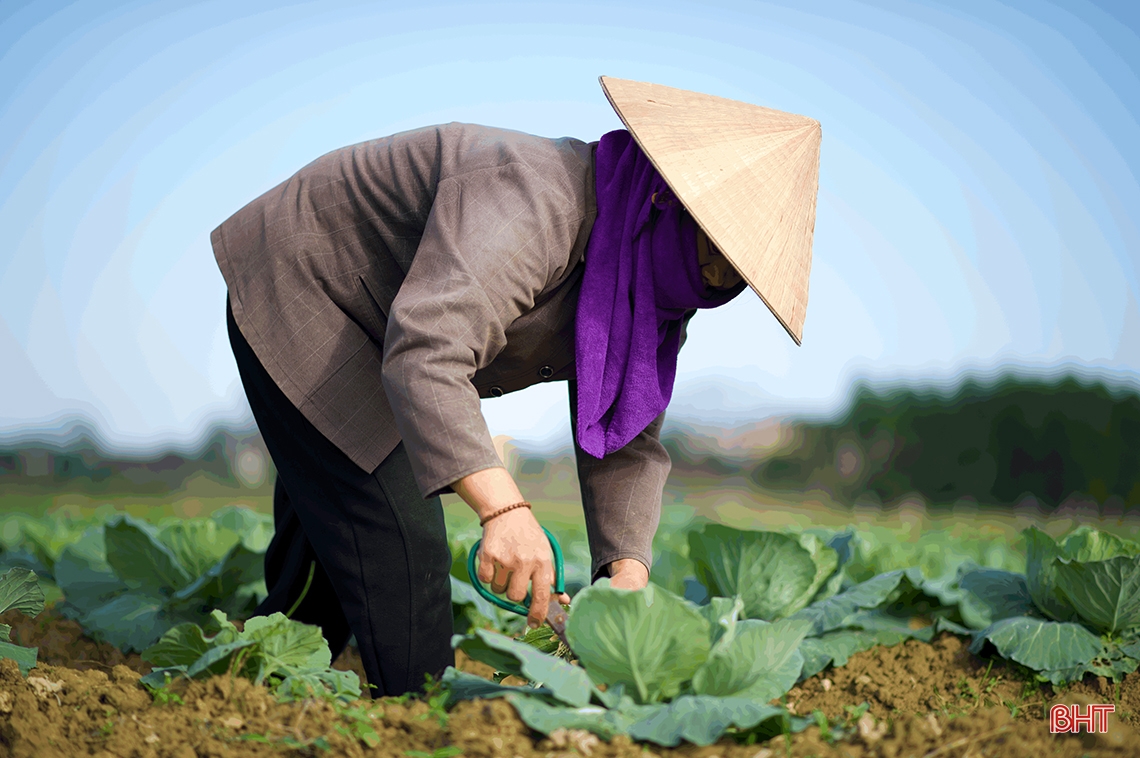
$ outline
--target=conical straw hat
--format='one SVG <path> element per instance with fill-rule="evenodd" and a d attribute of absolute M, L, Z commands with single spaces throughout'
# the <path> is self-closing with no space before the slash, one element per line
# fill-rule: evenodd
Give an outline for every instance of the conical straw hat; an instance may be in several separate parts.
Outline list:
<path fill-rule="evenodd" d="M 817 194 L 821 127 L 813 119 L 737 101 L 654 84 L 601 76 L 600 81 L 607 98 L 644 153 L 703 230 L 785 328 L 798 346 L 801 342 L 807 304 Z"/>

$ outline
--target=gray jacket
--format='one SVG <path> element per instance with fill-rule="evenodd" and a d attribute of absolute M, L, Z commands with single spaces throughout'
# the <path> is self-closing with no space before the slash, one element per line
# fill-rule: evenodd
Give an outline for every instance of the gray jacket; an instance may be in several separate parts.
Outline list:
<path fill-rule="evenodd" d="M 545 381 L 568 380 L 572 427 L 575 423 L 574 322 L 585 248 L 595 217 L 594 144 L 571 138 L 548 139 L 503 129 L 454 123 L 405 132 L 327 153 L 235 213 L 210 234 L 214 252 L 227 286 L 235 321 L 274 381 L 309 421 L 362 469 L 372 471 L 403 439 L 423 496 L 451 492 L 450 482 L 500 463 L 481 412 L 479 398 L 495 397 Z M 636 558 L 649 565 L 670 458 L 658 440 L 664 414 L 625 447 L 599 461 L 575 446 L 594 575 L 613 559 Z"/>

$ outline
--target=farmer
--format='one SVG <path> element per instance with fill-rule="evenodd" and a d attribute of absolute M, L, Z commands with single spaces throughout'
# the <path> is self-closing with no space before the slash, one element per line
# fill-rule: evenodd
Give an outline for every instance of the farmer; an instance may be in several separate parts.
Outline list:
<path fill-rule="evenodd" d="M 374 696 L 402 694 L 453 663 L 448 547 L 440 494 L 455 492 L 476 512 L 483 526 L 479 578 L 517 603 L 532 588 L 531 624 L 543 620 L 554 580 L 550 544 L 496 452 L 479 403 L 545 381 L 566 380 L 594 580 L 607 575 L 615 588 L 645 587 L 670 459 L 658 439 L 687 322 L 697 309 L 723 305 L 751 285 L 798 343 L 806 304 L 818 169 L 819 124 L 810 119 L 682 90 L 602 77 L 603 89 L 627 127 L 589 143 L 456 123 L 414 130 L 330 152 L 237 212 L 211 233 L 214 254 L 228 287 L 227 318 L 230 340 L 250 406 L 278 473 L 274 496 L 275 534 L 264 559 L 268 595 L 253 615 L 281 612 L 321 628 L 335 659 L 354 633 Z"/>

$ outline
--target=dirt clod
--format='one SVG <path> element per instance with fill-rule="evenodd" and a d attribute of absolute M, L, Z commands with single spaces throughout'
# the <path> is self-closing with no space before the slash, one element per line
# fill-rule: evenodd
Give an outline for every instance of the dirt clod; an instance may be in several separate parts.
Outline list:
<path fill-rule="evenodd" d="M 587 731 L 578 729 L 559 729 L 550 732 L 549 741 L 556 747 L 560 749 L 571 747 L 581 754 L 589 757 L 600 742 L 597 736 Z"/>

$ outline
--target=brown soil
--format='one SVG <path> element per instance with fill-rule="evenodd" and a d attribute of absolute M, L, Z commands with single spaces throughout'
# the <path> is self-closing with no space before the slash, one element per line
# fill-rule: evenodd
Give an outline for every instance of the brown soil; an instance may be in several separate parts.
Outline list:
<path fill-rule="evenodd" d="M 987 665 L 968 654 L 962 641 L 946 634 L 930 645 L 916 642 L 859 653 L 845 666 L 814 677 L 790 693 L 787 701 L 801 715 L 818 709 L 835 719 L 846 715 L 843 706 L 868 701 L 869 713 L 851 727 L 854 736 L 833 746 L 824 741 L 818 728 L 763 744 L 741 745 L 728 738 L 706 748 L 687 746 L 671 750 L 635 744 L 623 737 L 606 744 L 583 732 L 562 732 L 546 737 L 530 732 L 505 701 L 462 702 L 446 716 L 421 700 L 358 701 L 346 710 L 320 701 L 280 705 L 265 688 L 222 676 L 175 686 L 183 703 L 156 704 L 137 681 L 150 665 L 83 637 L 77 625 L 48 611 L 31 620 L 10 612 L 0 620 L 13 625 L 13 643 L 40 646 L 40 664 L 24 679 L 12 661 L 0 660 L 0 757 L 186 758 L 285 755 L 371 756 L 448 755 L 531 758 L 689 756 L 695 758 L 922 757 L 926 758 L 1140 756 L 1140 739 L 1128 722 L 1140 708 L 1140 676 L 1125 679 L 1107 735 L 1049 735 L 1043 707 L 1059 698 L 1071 703 L 1113 702 L 1116 689 L 1092 678 L 1059 696 L 1048 687 L 1027 686 L 1023 672 L 1003 664 Z M 350 647 L 335 665 L 363 674 L 356 651 Z M 490 668 L 459 657 L 460 668 L 489 676 Z M 375 734 L 372 748 L 358 736 L 369 729 Z"/>
<path fill-rule="evenodd" d="M 832 719 L 844 717 L 844 706 L 868 702 L 870 713 L 879 718 L 911 714 L 940 713 L 951 716 L 989 706 L 1005 706 L 1016 713 L 1016 719 L 1041 720 L 1051 688 L 1034 684 L 1028 671 L 1003 661 L 985 661 L 969 653 L 968 640 L 944 633 L 929 644 L 914 640 L 892 647 L 879 647 L 854 655 L 843 667 L 828 669 L 788 692 L 787 701 L 795 713 L 805 715 L 819 709 Z"/>
<path fill-rule="evenodd" d="M 117 665 L 124 665 L 141 674 L 150 673 L 151 665 L 143 661 L 138 654 L 124 654 L 109 643 L 96 642 L 85 636 L 79 623 L 60 616 L 51 606 L 32 619 L 15 609 L 0 615 L 0 622 L 12 626 L 10 642 L 25 647 L 38 647 L 37 659 L 39 663 L 70 667 L 79 671 L 100 670 L 108 673 Z"/>
<path fill-rule="evenodd" d="M 834 720 L 845 715 L 845 706 L 868 702 L 870 712 L 879 719 L 903 715 L 935 713 L 953 717 L 991 706 L 1003 706 L 1019 721 L 1042 721 L 1048 708 L 1063 695 L 1085 696 L 1098 703 L 1115 703 L 1120 720 L 1134 726 L 1140 723 L 1140 674 L 1128 675 L 1117 687 L 1103 677 L 1089 677 L 1058 692 L 1048 683 L 1039 684 L 1033 680 L 1031 672 L 1009 661 L 982 659 L 968 652 L 968 640 L 946 633 L 936 638 L 929 644 L 914 640 L 892 647 L 879 647 L 855 655 L 844 666 L 827 670 L 790 691 L 786 700 L 796 713 L 806 715 L 818 709 Z"/>

